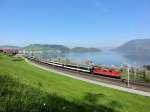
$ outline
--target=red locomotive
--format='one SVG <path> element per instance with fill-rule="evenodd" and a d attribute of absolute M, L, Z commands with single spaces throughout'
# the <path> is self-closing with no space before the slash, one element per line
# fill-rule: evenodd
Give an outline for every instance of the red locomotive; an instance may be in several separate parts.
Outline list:
<path fill-rule="evenodd" d="M 108 69 L 99 67 L 94 67 L 91 69 L 91 73 L 94 74 L 106 76 L 111 77 L 120 78 L 121 77 L 121 73 L 119 71 L 115 70 Z"/>

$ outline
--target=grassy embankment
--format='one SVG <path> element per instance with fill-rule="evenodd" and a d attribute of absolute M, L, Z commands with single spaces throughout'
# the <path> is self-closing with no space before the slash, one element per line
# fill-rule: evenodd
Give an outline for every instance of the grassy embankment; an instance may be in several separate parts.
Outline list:
<path fill-rule="evenodd" d="M 41 111 L 42 112 L 46 111 L 57 112 L 93 112 L 91 111 L 100 112 L 138 112 L 149 112 L 150 108 L 150 98 L 138 95 L 128 93 L 119 91 L 113 89 L 107 88 L 77 80 L 67 77 L 59 75 L 58 74 L 42 70 L 31 65 L 27 63 L 23 60 L 15 60 L 12 58 L 6 56 L 0 55 L 0 111 L 15 112 Z"/>
<path fill-rule="evenodd" d="M 150 82 L 150 72 L 146 70 L 144 71 L 140 70 L 136 71 L 136 77 L 135 75 L 135 71 L 134 70 L 130 70 L 130 80 L 134 80 L 138 81 L 139 80 L 147 82 Z M 123 74 L 122 78 L 126 78 L 127 80 L 128 76 L 128 72 L 127 69 L 124 69 L 124 70 L 120 72 Z"/>

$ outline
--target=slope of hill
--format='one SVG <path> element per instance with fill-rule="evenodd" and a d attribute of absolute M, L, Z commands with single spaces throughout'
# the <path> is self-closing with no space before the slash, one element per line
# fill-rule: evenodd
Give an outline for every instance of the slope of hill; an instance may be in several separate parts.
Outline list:
<path fill-rule="evenodd" d="M 132 40 L 126 43 L 115 49 L 114 50 L 118 52 L 127 53 L 150 53 L 150 39 L 135 39 L 137 40 Z"/>
<path fill-rule="evenodd" d="M 25 50 L 30 50 L 34 51 L 39 50 L 58 50 L 66 52 L 70 50 L 68 47 L 61 45 L 55 45 L 41 44 L 33 44 L 29 45 L 23 48 Z"/>
<path fill-rule="evenodd" d="M 39 50 L 58 50 L 64 52 L 71 52 L 69 51 L 74 52 L 98 52 L 102 51 L 96 48 L 90 48 L 80 47 L 76 47 L 71 49 L 65 46 L 61 45 L 55 45 L 41 44 L 32 44 L 23 48 L 25 50 L 30 50 L 34 51 Z"/>
<path fill-rule="evenodd" d="M 51 72 L 42 70 L 27 63 L 23 60 L 19 60 L 17 61 L 10 57 L 6 56 L 0 54 L 0 96 L 1 94 L 0 100 L 1 104 L 0 105 L 0 111 L 5 112 L 5 111 L 10 112 L 28 112 L 30 111 L 35 112 L 39 111 L 41 112 L 45 112 L 49 110 L 53 112 L 94 112 L 92 111 L 99 112 L 134 112 L 136 109 L 136 112 L 148 112 L 150 109 L 150 98 L 134 94 L 124 92 L 92 84 L 60 75 L 56 73 Z"/>
<path fill-rule="evenodd" d="M 22 47 L 17 46 L 5 45 L 1 45 L 0 48 L 15 48 L 16 49 L 17 48 L 18 49 Z"/>

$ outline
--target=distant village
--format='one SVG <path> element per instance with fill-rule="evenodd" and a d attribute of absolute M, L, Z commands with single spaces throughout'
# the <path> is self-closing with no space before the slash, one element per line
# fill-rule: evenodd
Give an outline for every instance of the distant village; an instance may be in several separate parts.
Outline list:
<path fill-rule="evenodd" d="M 19 49 L 11 48 L 0 48 L 0 53 L 2 53 L 10 55 L 15 55 L 19 53 Z"/>

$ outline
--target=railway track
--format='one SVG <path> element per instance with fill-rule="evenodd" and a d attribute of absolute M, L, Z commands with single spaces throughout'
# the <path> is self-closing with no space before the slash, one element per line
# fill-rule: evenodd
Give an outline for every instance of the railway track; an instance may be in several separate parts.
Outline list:
<path fill-rule="evenodd" d="M 36 64 L 38 64 L 50 69 L 58 71 L 64 73 L 71 75 L 80 77 L 88 79 L 95 81 L 99 81 L 100 82 L 109 84 L 114 85 L 121 86 L 119 87 L 131 88 L 136 90 L 147 91 L 145 92 L 150 92 L 150 84 L 145 83 L 131 82 L 130 80 L 130 86 L 128 87 L 126 82 L 121 81 L 123 80 L 107 77 L 98 75 L 94 75 L 89 73 L 81 72 L 77 70 L 73 70 L 66 68 L 61 67 L 53 65 L 54 64 L 48 64 L 43 61 L 35 60 L 32 59 L 28 57 L 26 57 L 28 60 Z"/>

